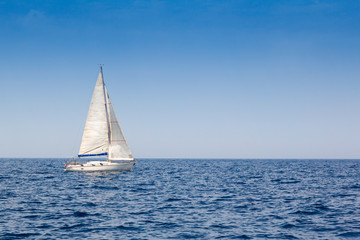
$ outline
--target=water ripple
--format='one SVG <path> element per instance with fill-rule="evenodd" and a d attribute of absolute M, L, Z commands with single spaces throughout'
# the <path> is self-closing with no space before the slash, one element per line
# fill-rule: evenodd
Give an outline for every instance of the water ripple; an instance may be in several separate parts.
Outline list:
<path fill-rule="evenodd" d="M 146 159 L 140 159 L 132 171 L 117 173 L 63 173 L 63 159 L 0 159 L 2 167 L 0 171 L 0 239 L 198 239 L 360 239 L 360 160 L 268 160 Z"/>

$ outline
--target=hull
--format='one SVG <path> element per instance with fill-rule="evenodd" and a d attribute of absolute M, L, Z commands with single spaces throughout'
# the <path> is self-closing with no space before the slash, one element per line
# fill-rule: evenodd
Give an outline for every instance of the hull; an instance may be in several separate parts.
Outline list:
<path fill-rule="evenodd" d="M 64 171 L 67 172 L 74 172 L 74 171 L 78 172 L 82 172 L 103 171 L 130 171 L 135 164 L 135 161 L 118 162 L 102 161 L 90 161 L 86 163 L 69 163 Z"/>

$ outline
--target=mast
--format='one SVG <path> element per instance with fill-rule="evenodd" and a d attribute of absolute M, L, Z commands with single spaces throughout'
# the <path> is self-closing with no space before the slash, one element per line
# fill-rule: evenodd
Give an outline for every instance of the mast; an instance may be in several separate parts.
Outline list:
<path fill-rule="evenodd" d="M 106 93 L 104 80 L 102 68 L 102 66 L 100 63 L 100 70 L 102 78 L 104 98 L 105 104 L 104 108 L 105 107 L 106 116 L 108 133 L 108 146 L 110 149 L 111 139 L 111 133 L 109 119 L 108 104 L 106 96 L 107 93 Z"/>

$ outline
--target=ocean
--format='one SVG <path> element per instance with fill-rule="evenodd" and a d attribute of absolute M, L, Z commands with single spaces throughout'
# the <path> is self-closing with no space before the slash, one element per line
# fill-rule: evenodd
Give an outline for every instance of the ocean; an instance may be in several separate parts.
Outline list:
<path fill-rule="evenodd" d="M 116 173 L 90 173 L 64 172 L 63 164 L 68 159 L 0 159 L 0 239 L 201 239 L 360 239 L 360 160 L 301 160 L 181 159 L 138 159 L 132 171 Z"/>

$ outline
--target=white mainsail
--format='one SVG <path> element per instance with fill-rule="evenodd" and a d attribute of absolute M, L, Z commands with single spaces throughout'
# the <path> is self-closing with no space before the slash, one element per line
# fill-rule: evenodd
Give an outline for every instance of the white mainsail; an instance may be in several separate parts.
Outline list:
<path fill-rule="evenodd" d="M 107 153 L 109 148 L 108 143 L 109 136 L 108 135 L 108 127 L 109 129 L 106 105 L 104 91 L 104 83 L 103 78 L 102 71 L 100 71 L 95 88 L 93 94 L 87 118 L 83 135 L 80 149 L 79 156 L 88 156 L 103 154 Z"/>
<path fill-rule="evenodd" d="M 109 155 L 109 159 L 112 160 L 132 160 L 134 159 L 124 136 L 117 118 L 112 104 L 106 89 L 105 88 L 106 91 L 109 116 L 110 128 L 110 136 Z"/>

